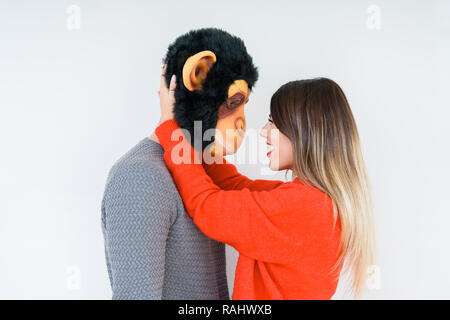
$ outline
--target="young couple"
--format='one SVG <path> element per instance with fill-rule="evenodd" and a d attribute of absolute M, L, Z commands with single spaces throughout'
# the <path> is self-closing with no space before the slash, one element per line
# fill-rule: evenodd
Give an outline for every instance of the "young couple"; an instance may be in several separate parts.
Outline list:
<path fill-rule="evenodd" d="M 357 297 L 361 294 L 369 266 L 373 263 L 374 237 L 369 188 L 356 125 L 345 95 L 334 81 L 324 78 L 292 81 L 279 88 L 271 97 L 268 121 L 261 130 L 261 135 L 273 149 L 268 155 L 271 170 L 291 170 L 293 181 L 252 180 L 238 173 L 235 166 L 226 162 L 221 155 L 236 152 L 246 131 L 244 109 L 257 78 L 257 72 L 241 40 L 219 29 L 199 29 L 180 37 L 169 47 L 159 90 L 161 113 L 160 123 L 152 135 L 142 141 L 117 162 L 109 176 L 102 207 L 102 218 L 108 269 L 113 290 L 113 298 L 200 299 L 228 299 L 223 242 L 232 246 L 240 253 L 235 275 L 233 299 L 330 299 L 334 294 L 343 268 L 349 273 L 352 292 Z M 205 130 L 213 128 L 218 132 L 214 143 L 202 141 L 201 148 L 195 148 L 190 134 L 176 135 L 178 128 L 192 134 L 192 120 L 201 120 Z M 220 160 L 212 163 L 204 158 Z"/>

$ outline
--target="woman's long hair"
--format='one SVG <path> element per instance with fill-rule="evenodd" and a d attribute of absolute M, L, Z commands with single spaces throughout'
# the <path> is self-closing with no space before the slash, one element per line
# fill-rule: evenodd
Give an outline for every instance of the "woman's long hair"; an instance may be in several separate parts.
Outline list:
<path fill-rule="evenodd" d="M 369 265 L 373 264 L 375 251 L 374 226 L 372 215 L 372 206 L 368 179 L 361 152 L 357 127 L 347 100 L 343 91 L 334 81 L 324 78 L 313 79 L 290 82 L 284 85 L 272 96 L 270 109 L 272 119 L 278 130 L 289 138 L 293 146 L 294 154 L 294 165 L 292 169 L 293 176 L 298 178 L 304 183 L 320 189 L 332 198 L 335 214 L 339 217 L 341 226 L 341 248 L 339 257 L 332 271 L 345 261 L 344 272 L 348 272 L 351 277 L 350 288 L 355 297 L 359 297 L 365 284 Z"/>

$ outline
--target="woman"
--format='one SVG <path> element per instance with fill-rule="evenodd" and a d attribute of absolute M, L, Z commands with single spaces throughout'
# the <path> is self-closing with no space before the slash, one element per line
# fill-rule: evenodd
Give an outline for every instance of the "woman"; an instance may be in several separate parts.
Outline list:
<path fill-rule="evenodd" d="M 330 299 L 335 293 L 341 271 L 345 260 L 345 271 L 350 272 L 352 292 L 358 297 L 365 282 L 367 267 L 373 263 L 374 239 L 368 183 L 361 153 L 356 125 L 346 98 L 340 87 L 331 80 L 323 78 L 290 82 L 282 86 L 271 98 L 269 122 L 264 127 L 261 134 L 274 149 L 269 155 L 271 170 L 292 170 L 293 180 L 287 183 L 261 180 L 251 180 L 239 174 L 232 164 L 197 164 L 200 156 L 186 140 L 172 142 L 171 135 L 178 126 L 173 118 L 172 108 L 174 103 L 173 92 L 176 81 L 173 76 L 169 89 L 163 84 L 160 90 L 162 115 L 160 124 L 155 132 L 165 152 L 164 158 L 177 186 L 187 211 L 199 228 L 209 237 L 233 246 L 240 254 L 236 270 L 233 299 Z M 198 161 L 191 164 L 176 164 L 171 156 L 173 150 L 180 143 L 186 144 L 182 148 L 190 148 L 192 155 Z"/>

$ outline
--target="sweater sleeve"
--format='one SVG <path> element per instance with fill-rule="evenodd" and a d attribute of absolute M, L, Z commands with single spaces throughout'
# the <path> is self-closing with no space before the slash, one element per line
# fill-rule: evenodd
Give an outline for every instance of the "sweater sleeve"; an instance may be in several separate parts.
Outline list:
<path fill-rule="evenodd" d="M 276 263 L 283 263 L 295 250 L 293 242 L 280 228 L 275 222 L 276 215 L 292 210 L 292 183 L 284 183 L 269 191 L 252 191 L 248 189 L 236 190 L 221 190 L 206 173 L 201 163 L 198 155 L 183 135 L 177 134 L 181 141 L 172 140 L 172 131 L 180 129 L 174 120 L 169 120 L 162 123 L 156 130 L 156 134 L 165 151 L 164 157 L 166 164 L 172 175 L 188 212 L 197 226 L 210 238 L 226 243 L 232 246 L 242 254 L 261 261 Z"/>
<path fill-rule="evenodd" d="M 217 186 L 224 190 L 240 190 L 247 188 L 252 191 L 256 191 L 271 190 L 283 184 L 283 181 L 268 180 L 264 180 L 260 179 L 252 180 L 243 175 L 239 173 L 234 165 L 227 162 L 225 158 L 221 158 L 222 163 L 216 163 L 208 164 L 205 162 L 203 162 L 203 167 L 208 175 L 213 181 Z"/>

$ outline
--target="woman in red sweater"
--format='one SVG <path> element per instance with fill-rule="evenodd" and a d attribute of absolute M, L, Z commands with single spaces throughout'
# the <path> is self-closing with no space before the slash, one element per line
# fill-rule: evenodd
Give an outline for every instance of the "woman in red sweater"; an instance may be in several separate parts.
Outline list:
<path fill-rule="evenodd" d="M 160 124 L 154 132 L 165 151 L 164 159 L 174 179 L 187 211 L 197 226 L 209 237 L 233 246 L 240 254 L 235 275 L 233 299 L 330 299 L 335 293 L 341 271 L 345 260 L 346 271 L 351 271 L 351 290 L 358 297 L 365 281 L 367 267 L 372 264 L 374 239 L 368 184 L 360 149 L 356 125 L 344 94 L 338 85 L 331 80 L 323 78 L 290 82 L 279 89 L 272 97 L 269 120 L 260 133 L 274 149 L 268 153 L 271 170 L 291 170 L 294 178 L 291 182 L 260 180 L 251 180 L 239 174 L 234 166 L 220 158 L 223 164 L 206 164 L 182 133 L 177 135 L 179 127 L 173 118 L 174 92 L 176 81 L 173 76 L 169 89 L 162 80 L 160 91 L 162 114 Z"/>

